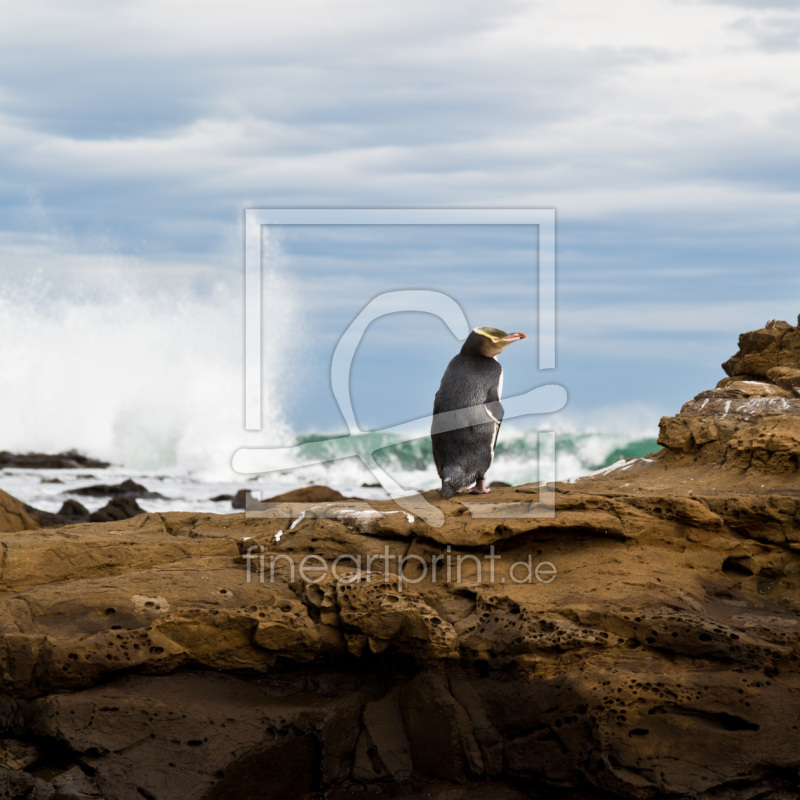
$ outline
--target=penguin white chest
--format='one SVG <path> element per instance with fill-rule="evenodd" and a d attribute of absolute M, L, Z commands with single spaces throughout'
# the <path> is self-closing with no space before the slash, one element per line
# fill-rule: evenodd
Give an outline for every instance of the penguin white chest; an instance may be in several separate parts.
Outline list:
<path fill-rule="evenodd" d="M 503 380 L 503 373 L 501 368 L 497 389 L 497 399 L 498 401 L 502 399 Z M 491 411 L 488 406 L 484 405 L 486 411 L 491 420 L 492 420 L 496 423 L 495 438 L 496 440 L 497 433 L 497 429 L 499 429 L 499 425 L 500 421 Z"/>
<path fill-rule="evenodd" d="M 489 416 L 494 423 L 494 429 L 491 447 L 490 464 L 493 463 L 494 453 L 495 448 L 500 426 L 500 421 L 491 412 L 488 407 L 485 407 Z M 502 399 L 503 381 L 503 372 L 501 367 L 497 387 L 497 397 L 498 401 Z"/>
<path fill-rule="evenodd" d="M 500 424 L 495 421 L 493 437 L 491 448 L 490 459 L 490 466 L 493 464 L 494 454 L 497 438 L 499 432 Z"/>

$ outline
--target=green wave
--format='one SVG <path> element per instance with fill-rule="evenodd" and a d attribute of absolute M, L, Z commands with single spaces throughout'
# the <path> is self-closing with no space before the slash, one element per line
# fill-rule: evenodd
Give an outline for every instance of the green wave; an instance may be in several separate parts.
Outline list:
<path fill-rule="evenodd" d="M 352 439 L 348 436 L 331 437 L 325 434 L 313 433 L 297 436 L 296 445 L 305 445 L 307 451 L 323 460 L 332 461 L 345 455 L 350 455 L 354 449 L 360 453 L 373 453 L 380 466 L 394 466 L 406 471 L 416 471 L 428 469 L 433 463 L 430 436 L 425 436 L 415 440 L 402 441 L 391 435 L 367 432 Z M 573 455 L 585 470 L 591 471 L 607 467 L 623 458 L 627 459 L 643 457 L 659 449 L 655 437 L 635 438 L 625 441 L 624 435 L 592 432 L 556 432 L 556 455 Z M 538 431 L 530 431 L 501 438 L 497 444 L 495 460 L 533 461 L 538 458 Z"/>

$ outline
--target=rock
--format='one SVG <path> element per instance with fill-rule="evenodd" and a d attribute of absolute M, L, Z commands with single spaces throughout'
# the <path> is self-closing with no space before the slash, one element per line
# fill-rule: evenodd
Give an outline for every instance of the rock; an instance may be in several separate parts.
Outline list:
<path fill-rule="evenodd" d="M 164 498 L 160 493 L 149 491 L 143 486 L 130 479 L 128 479 L 117 485 L 100 484 L 76 488 L 70 490 L 70 494 L 75 494 L 83 496 L 103 497 L 104 496 L 134 498 Z"/>
<path fill-rule="evenodd" d="M 217 800 L 252 797 L 345 800 L 360 797 L 519 800 L 523 797 L 713 800 L 796 799 L 800 760 L 800 503 L 796 458 L 800 453 L 800 398 L 786 396 L 797 329 L 782 322 L 743 338 L 729 377 L 661 422 L 662 451 L 569 483 L 495 488 L 491 494 L 444 501 L 434 491 L 423 496 L 443 513 L 443 525 L 433 526 L 389 500 L 366 503 L 317 490 L 274 497 L 275 514 L 148 514 L 106 523 L 83 523 L 50 531 L 16 529 L 0 534 L 0 595 L 0 713 L 8 756 L 0 759 L 0 797 L 102 797 L 106 800 Z"/>
<path fill-rule="evenodd" d="M 242 489 L 237 492 L 232 501 L 232 508 L 237 509 L 259 510 L 260 504 L 268 504 L 291 503 L 296 504 L 333 502 L 346 499 L 341 493 L 328 487 L 315 485 L 294 490 L 271 497 L 258 500 L 253 498 L 251 490 Z"/>
<path fill-rule="evenodd" d="M 210 498 L 210 502 L 219 502 L 232 501 L 234 498 L 234 496 L 230 494 L 221 494 Z"/>
<path fill-rule="evenodd" d="M 56 454 L 44 454 L 38 453 L 16 454 L 5 451 L 0 451 L 0 468 L 48 469 L 85 468 L 105 468 L 111 465 L 107 462 L 90 458 L 81 454 L 74 450 Z"/>
<path fill-rule="evenodd" d="M 31 514 L 26 506 L 18 500 L 0 489 L 0 532 L 12 531 L 31 530 L 41 527 L 34 515 Z"/>
<path fill-rule="evenodd" d="M 35 763 L 40 757 L 40 752 L 34 745 L 13 739 L 0 739 L 0 767 L 12 770 L 23 770 Z"/>
<path fill-rule="evenodd" d="M 251 494 L 250 490 L 238 490 L 232 499 L 232 507 L 235 509 L 245 509 Z"/>
<path fill-rule="evenodd" d="M 767 375 L 768 379 L 778 386 L 790 392 L 794 396 L 799 395 L 798 389 L 800 389 L 800 369 L 788 366 L 781 366 L 779 367 L 774 367 L 768 370 Z"/>
<path fill-rule="evenodd" d="M 635 486 L 622 493 L 614 473 L 555 487 L 556 520 L 472 518 L 485 532 L 471 535 L 462 518 L 489 504 L 488 497 L 450 503 L 443 531 L 409 519 L 388 501 L 374 504 L 380 525 L 362 533 L 356 516 L 308 516 L 275 544 L 279 521 L 234 515 L 151 514 L 103 525 L 84 524 L 59 531 L 7 533 L 4 538 L 1 675 L 14 701 L 0 710 L 22 744 L 58 748 L 65 775 L 79 781 L 78 764 L 91 767 L 81 790 L 107 798 L 243 796 L 270 773 L 265 797 L 385 782 L 398 797 L 422 797 L 410 777 L 424 774 L 444 797 L 514 797 L 508 780 L 570 788 L 584 798 L 608 792 L 627 799 L 667 792 L 687 798 L 735 783 L 777 791 L 800 752 L 795 716 L 800 628 L 800 556 L 796 498 L 773 494 L 688 494 L 665 485 L 653 464 L 654 482 L 643 468 Z M 527 503 L 533 487 L 498 489 L 494 501 Z M 323 575 L 301 567 L 309 554 L 326 567 Z M 548 561 L 558 574 L 541 573 L 526 567 Z M 461 535 L 474 544 L 447 549 Z M 378 555 L 391 555 L 389 578 Z M 616 534 L 609 537 L 603 527 L 615 519 Z M 254 540 L 255 558 L 240 558 Z"/>
<path fill-rule="evenodd" d="M 282 502 L 299 503 L 323 503 L 340 501 L 347 499 L 339 492 L 326 486 L 313 485 L 281 494 L 263 500 L 263 502 L 278 503 Z"/>
<path fill-rule="evenodd" d="M 144 513 L 134 498 L 125 496 L 112 498 L 105 506 L 91 514 L 89 518 L 91 522 L 102 522 L 118 520 L 123 520 Z"/>
<path fill-rule="evenodd" d="M 715 389 L 702 392 L 694 399 L 699 400 L 707 398 L 728 397 L 734 398 L 761 397 L 778 397 L 793 398 L 797 396 L 795 393 L 779 385 L 761 381 L 749 380 L 740 380 L 736 378 L 725 378 L 720 380 Z"/>
<path fill-rule="evenodd" d="M 79 502 L 73 499 L 69 499 L 62 504 L 61 509 L 57 512 L 57 516 L 72 519 L 78 521 L 82 521 L 88 519 L 90 515 L 88 509 Z"/>
<path fill-rule="evenodd" d="M 771 368 L 784 366 L 797 368 L 800 363 L 800 327 L 794 327 L 784 322 L 776 323 L 772 321 L 772 326 L 742 334 L 739 338 L 739 351 L 721 366 L 729 376 L 749 376 L 764 380 L 768 378 L 768 373 Z"/>
<path fill-rule="evenodd" d="M 800 466 L 800 399 L 794 386 L 800 387 L 800 329 L 783 322 L 772 321 L 769 327 L 741 335 L 739 339 L 740 350 L 722 365 L 730 377 L 721 380 L 715 389 L 701 393 L 683 407 L 678 415 L 661 419 L 659 442 L 667 450 L 658 457 L 659 466 L 673 471 L 684 466 L 722 468 L 737 478 L 737 487 L 748 485 L 759 486 L 765 473 L 776 476 L 779 483 L 787 488 L 792 484 Z"/>

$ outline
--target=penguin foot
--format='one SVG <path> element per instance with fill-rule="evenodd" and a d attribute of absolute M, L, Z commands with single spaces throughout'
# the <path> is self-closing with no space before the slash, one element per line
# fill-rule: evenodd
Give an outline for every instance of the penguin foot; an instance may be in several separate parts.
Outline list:
<path fill-rule="evenodd" d="M 469 494 L 481 494 L 490 493 L 491 490 L 485 486 L 485 479 L 481 479 L 475 482 L 477 483 L 469 490 Z"/>

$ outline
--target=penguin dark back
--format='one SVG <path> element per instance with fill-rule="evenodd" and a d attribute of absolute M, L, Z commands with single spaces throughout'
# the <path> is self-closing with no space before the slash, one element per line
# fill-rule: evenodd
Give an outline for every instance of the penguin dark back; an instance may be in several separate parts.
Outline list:
<path fill-rule="evenodd" d="M 434 414 L 431 432 L 433 455 L 438 474 L 442 482 L 441 493 L 446 499 L 466 490 L 475 495 L 490 492 L 485 483 L 485 475 L 492 463 L 503 412 L 501 403 L 503 371 L 496 357 L 510 344 L 525 338 L 525 333 L 507 333 L 494 327 L 479 327 L 470 332 L 460 351 L 447 366 L 434 400 Z"/>

